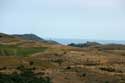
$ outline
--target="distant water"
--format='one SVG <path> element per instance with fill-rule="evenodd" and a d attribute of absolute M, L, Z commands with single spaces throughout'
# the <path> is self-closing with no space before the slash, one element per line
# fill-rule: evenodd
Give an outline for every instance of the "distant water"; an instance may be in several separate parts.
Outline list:
<path fill-rule="evenodd" d="M 116 40 L 99 40 L 85 39 L 59 39 L 55 38 L 57 39 L 51 39 L 54 40 L 62 44 L 66 44 L 75 43 L 86 43 L 87 41 L 92 42 L 96 42 L 104 44 L 125 44 L 125 40 L 118 40 L 120 41 Z"/>

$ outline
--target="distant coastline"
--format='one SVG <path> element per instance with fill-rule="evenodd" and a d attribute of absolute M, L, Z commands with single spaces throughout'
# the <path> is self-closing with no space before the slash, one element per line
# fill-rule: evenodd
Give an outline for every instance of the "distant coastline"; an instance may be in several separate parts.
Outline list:
<path fill-rule="evenodd" d="M 97 42 L 103 44 L 125 44 L 125 40 L 101 40 L 87 39 L 70 39 L 66 38 L 68 39 L 58 38 L 53 38 L 52 40 L 56 41 L 62 44 L 66 44 L 75 43 L 86 43 L 87 41 L 92 42 Z"/>

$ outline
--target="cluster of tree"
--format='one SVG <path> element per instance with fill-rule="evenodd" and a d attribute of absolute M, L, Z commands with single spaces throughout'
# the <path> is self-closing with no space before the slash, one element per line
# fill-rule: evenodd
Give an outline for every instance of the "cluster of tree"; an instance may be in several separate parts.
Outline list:
<path fill-rule="evenodd" d="M 20 71 L 22 72 L 21 73 L 17 73 L 7 74 L 0 74 L 0 83 L 51 83 L 50 78 L 49 77 L 41 76 L 43 75 L 39 76 L 37 74 L 33 73 L 34 72 L 30 69 L 24 69 Z"/>

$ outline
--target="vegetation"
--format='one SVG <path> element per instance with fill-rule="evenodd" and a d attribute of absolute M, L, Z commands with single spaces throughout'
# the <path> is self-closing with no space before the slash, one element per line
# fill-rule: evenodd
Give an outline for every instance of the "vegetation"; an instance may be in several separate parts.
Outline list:
<path fill-rule="evenodd" d="M 4 35 L 0 35 L 0 83 L 82 83 L 86 82 L 87 83 L 125 83 L 125 78 L 124 80 L 125 74 L 125 45 L 115 44 L 101 44 L 94 42 L 90 42 L 78 44 L 70 44 L 69 46 L 63 45 L 52 44 L 43 41 L 34 41 L 14 36 Z M 80 47 L 81 48 L 76 48 L 76 47 Z M 22 57 L 22 56 L 26 56 L 27 57 Z M 49 77 L 51 77 L 51 81 L 50 79 Z M 71 46 L 76 46 L 74 47 Z"/>
<path fill-rule="evenodd" d="M 73 43 L 69 44 L 69 46 L 80 47 L 80 48 L 93 46 L 102 45 L 96 42 L 87 42 L 85 43 L 81 43 L 77 44 Z"/>
<path fill-rule="evenodd" d="M 24 56 L 33 54 L 38 52 L 42 52 L 48 48 L 44 47 L 32 47 L 28 48 L 24 47 L 20 47 L 16 45 L 0 45 L 0 55 L 3 56 L 15 55 L 16 56 Z"/>
<path fill-rule="evenodd" d="M 111 67 L 101 67 L 100 70 L 111 72 L 115 72 L 116 70 Z"/>
<path fill-rule="evenodd" d="M 21 70 L 21 73 L 17 73 L 7 74 L 2 74 L 1 72 L 0 77 L 0 83 L 51 83 L 50 78 L 49 77 L 45 77 L 41 75 L 42 76 L 37 76 L 37 74 L 33 73 L 34 72 L 30 69 L 25 69 Z"/>

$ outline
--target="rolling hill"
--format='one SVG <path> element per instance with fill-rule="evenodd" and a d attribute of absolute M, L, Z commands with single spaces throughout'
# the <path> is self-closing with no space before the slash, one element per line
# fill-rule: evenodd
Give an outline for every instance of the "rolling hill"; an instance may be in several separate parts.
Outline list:
<path fill-rule="evenodd" d="M 8 79 L 12 81 L 12 83 L 19 83 L 16 81 L 20 80 L 20 76 L 22 81 L 24 78 L 26 82 L 29 79 L 25 77 L 28 76 L 26 75 L 30 76 L 30 79 L 34 79 L 38 83 L 42 81 L 43 83 L 125 83 L 125 52 L 124 45 L 103 45 L 89 46 L 85 48 L 81 48 L 77 47 L 50 43 L 42 41 L 37 40 L 33 38 L 33 39 L 24 38 L 22 37 L 16 36 L 0 33 L 0 80 L 1 78 L 0 83 L 2 83 L 2 80 Z M 15 74 L 17 77 L 18 80 L 15 80 Z M 39 76 L 44 80 L 35 77 L 34 76 L 40 77 Z M 45 80 L 49 78 L 48 82 Z M 47 77 L 48 78 L 43 78 L 41 77 Z M 35 83 L 34 81 L 31 82 Z M 31 70 L 33 71 L 28 71 Z"/>

